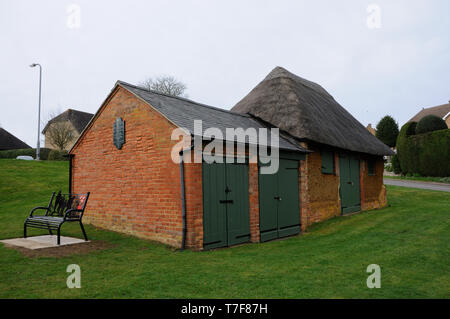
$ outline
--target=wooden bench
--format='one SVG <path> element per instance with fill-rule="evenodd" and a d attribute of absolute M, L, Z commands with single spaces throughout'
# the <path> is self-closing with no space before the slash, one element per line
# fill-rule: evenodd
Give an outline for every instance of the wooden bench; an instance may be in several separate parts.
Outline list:
<path fill-rule="evenodd" d="M 44 229 L 48 230 L 51 235 L 53 235 L 53 231 L 57 231 L 57 244 L 60 245 L 60 230 L 62 225 L 66 222 L 79 222 L 85 240 L 87 241 L 88 239 L 82 223 L 82 219 L 84 212 L 90 193 L 82 194 L 62 194 L 60 190 L 57 194 L 54 191 L 47 207 L 39 206 L 32 209 L 29 216 L 24 223 L 24 238 L 27 238 L 27 227 Z M 39 215 L 34 213 L 39 210 L 43 210 L 46 213 Z"/>

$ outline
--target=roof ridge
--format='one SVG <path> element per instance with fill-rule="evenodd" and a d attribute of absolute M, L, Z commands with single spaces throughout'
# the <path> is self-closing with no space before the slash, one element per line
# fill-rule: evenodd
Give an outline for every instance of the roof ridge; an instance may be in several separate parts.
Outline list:
<path fill-rule="evenodd" d="M 176 99 L 194 104 L 200 106 L 208 108 L 227 113 L 244 117 L 250 117 L 246 114 L 243 114 L 231 111 L 232 110 L 227 110 L 212 106 L 198 102 L 191 100 L 187 98 L 176 96 L 171 95 L 160 92 L 142 87 L 135 85 L 119 80 L 118 79 L 117 83 L 123 85 L 128 86 L 144 91 L 163 96 Z"/>
<path fill-rule="evenodd" d="M 447 103 L 440 105 L 429 107 L 423 107 L 422 110 L 427 110 L 436 108 L 448 106 L 450 105 L 450 100 L 449 103 Z"/>
<path fill-rule="evenodd" d="M 291 72 L 283 67 L 277 65 L 261 82 L 273 80 L 275 78 L 285 78 L 295 82 L 321 95 L 331 97 L 334 101 L 334 97 L 323 87 L 319 84 L 313 81 L 309 80 Z M 279 75 L 278 72 L 282 72 Z"/>
<path fill-rule="evenodd" d="M 72 111 L 76 112 L 89 114 L 93 114 L 93 113 L 82 111 L 70 108 L 67 109 L 67 110 L 61 113 L 61 114 L 67 111 Z"/>

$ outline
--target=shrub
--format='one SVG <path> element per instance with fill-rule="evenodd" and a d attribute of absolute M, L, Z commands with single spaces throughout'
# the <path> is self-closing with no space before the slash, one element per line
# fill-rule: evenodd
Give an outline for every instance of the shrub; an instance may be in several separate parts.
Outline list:
<path fill-rule="evenodd" d="M 406 131 L 406 136 L 408 136 L 415 135 L 416 133 L 416 128 L 418 123 L 416 122 L 409 122 L 411 123 L 407 126 Z"/>
<path fill-rule="evenodd" d="M 397 154 L 396 154 L 391 157 L 391 159 L 392 171 L 396 174 L 400 174 L 402 173 L 399 160 Z"/>
<path fill-rule="evenodd" d="M 434 131 L 440 130 L 447 129 L 447 125 L 443 119 L 435 115 L 428 115 L 424 117 L 418 122 L 418 123 L 415 130 L 417 134 L 421 134 Z"/>
<path fill-rule="evenodd" d="M 394 147 L 396 144 L 396 140 L 399 133 L 398 125 L 392 117 L 388 115 L 385 115 L 380 121 L 377 125 L 376 128 L 376 137 L 382 141 L 382 142 L 390 147 Z"/>
<path fill-rule="evenodd" d="M 392 164 L 390 163 L 385 163 L 384 165 L 384 169 L 389 172 L 392 172 L 393 171 Z"/>
<path fill-rule="evenodd" d="M 397 154 L 400 166 L 400 169 L 403 174 L 405 174 L 409 172 L 413 172 L 414 161 L 417 157 L 414 151 L 410 146 L 410 139 L 407 138 L 415 133 L 415 128 L 418 122 L 409 122 L 401 127 L 396 143 Z"/>
<path fill-rule="evenodd" d="M 446 129 L 413 136 L 409 138 L 411 143 L 410 147 L 415 154 L 417 154 L 413 168 L 412 173 L 418 173 L 424 176 L 437 176 L 446 177 L 450 176 L 450 129 Z"/>
<path fill-rule="evenodd" d="M 0 151 L 0 158 L 11 158 L 15 159 L 18 156 L 23 155 L 32 156 L 34 159 L 36 156 L 36 149 L 34 148 L 29 148 L 25 149 L 21 149 L 7 150 Z M 50 149 L 46 148 L 41 148 L 40 151 L 40 159 L 43 160 L 47 160 L 49 155 Z"/>
<path fill-rule="evenodd" d="M 68 154 L 68 152 L 64 150 L 63 151 L 59 150 L 51 150 L 48 156 L 48 160 L 61 161 L 68 160 L 68 157 L 66 156 L 64 156 Z"/>
<path fill-rule="evenodd" d="M 418 174 L 422 176 L 450 176 L 450 130 L 447 129 L 420 134 L 409 136 L 406 134 L 413 123 L 407 123 L 401 128 L 397 142 L 397 153 L 402 173 L 407 175 Z"/>

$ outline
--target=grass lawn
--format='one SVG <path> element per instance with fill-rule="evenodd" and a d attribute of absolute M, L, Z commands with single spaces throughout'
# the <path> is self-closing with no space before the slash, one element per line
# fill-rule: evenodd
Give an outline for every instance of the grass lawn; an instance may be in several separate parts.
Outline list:
<path fill-rule="evenodd" d="M 113 247 L 64 257 L 25 257 L 18 251 L 0 245 L 0 298 L 213 298 L 450 298 L 450 201 L 448 193 L 419 190 L 388 186 L 388 194 L 391 207 L 333 219 L 315 226 L 301 236 L 262 244 L 250 244 L 208 252 L 177 251 L 160 244 L 86 226 L 89 239 L 108 241 Z M 23 221 L 32 207 L 47 203 L 51 191 L 67 188 L 68 162 L 33 162 L 2 159 L 0 165 L 0 239 L 22 236 Z M 366 288 L 366 267 L 372 263 L 381 265 L 381 289 Z M 70 264 L 78 264 L 81 268 L 81 289 L 68 289 L 66 267 Z M 63 234 L 82 238 L 79 228 L 75 225 L 63 226 Z M 46 232 L 35 230 L 35 234 Z"/>
<path fill-rule="evenodd" d="M 384 176 L 384 178 L 392 179 L 409 180 L 416 181 L 433 182 L 437 182 L 450 184 L 450 177 L 422 177 L 416 176 L 418 177 L 412 176 Z"/>

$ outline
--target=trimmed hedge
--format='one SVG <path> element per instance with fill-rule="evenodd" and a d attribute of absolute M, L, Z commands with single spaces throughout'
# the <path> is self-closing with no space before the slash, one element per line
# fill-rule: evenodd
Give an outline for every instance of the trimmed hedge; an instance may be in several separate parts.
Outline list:
<path fill-rule="evenodd" d="M 22 149 L 6 150 L 0 151 L 0 158 L 11 158 L 15 159 L 17 156 L 24 155 L 32 156 L 34 159 L 36 156 L 36 149 L 34 148 L 30 148 L 26 149 Z M 40 148 L 40 159 L 43 160 L 47 160 L 51 149 L 45 148 Z"/>
<path fill-rule="evenodd" d="M 51 150 L 48 156 L 48 160 L 61 161 L 69 160 L 68 159 L 68 157 L 64 157 L 69 153 L 67 151 L 53 150 Z"/>
<path fill-rule="evenodd" d="M 391 163 L 392 171 L 396 174 L 400 174 L 401 172 L 400 162 L 397 154 L 396 154 L 391 157 Z"/>
<path fill-rule="evenodd" d="M 397 141 L 397 152 L 401 170 L 403 174 L 419 174 L 422 176 L 450 176 L 450 129 L 439 130 L 422 134 L 410 135 L 414 123 L 407 123 L 401 128 Z"/>
<path fill-rule="evenodd" d="M 416 134 L 421 134 L 434 131 L 447 129 L 447 125 L 445 121 L 441 118 L 435 115 L 428 115 L 424 117 L 418 122 L 418 123 L 415 130 Z"/>
<path fill-rule="evenodd" d="M 405 174 L 412 171 L 412 165 L 411 163 L 416 157 L 411 150 L 410 142 L 408 137 L 415 134 L 415 128 L 418 122 L 409 122 L 401 127 L 396 143 L 397 154 L 400 165 L 400 169 L 403 174 Z"/>

